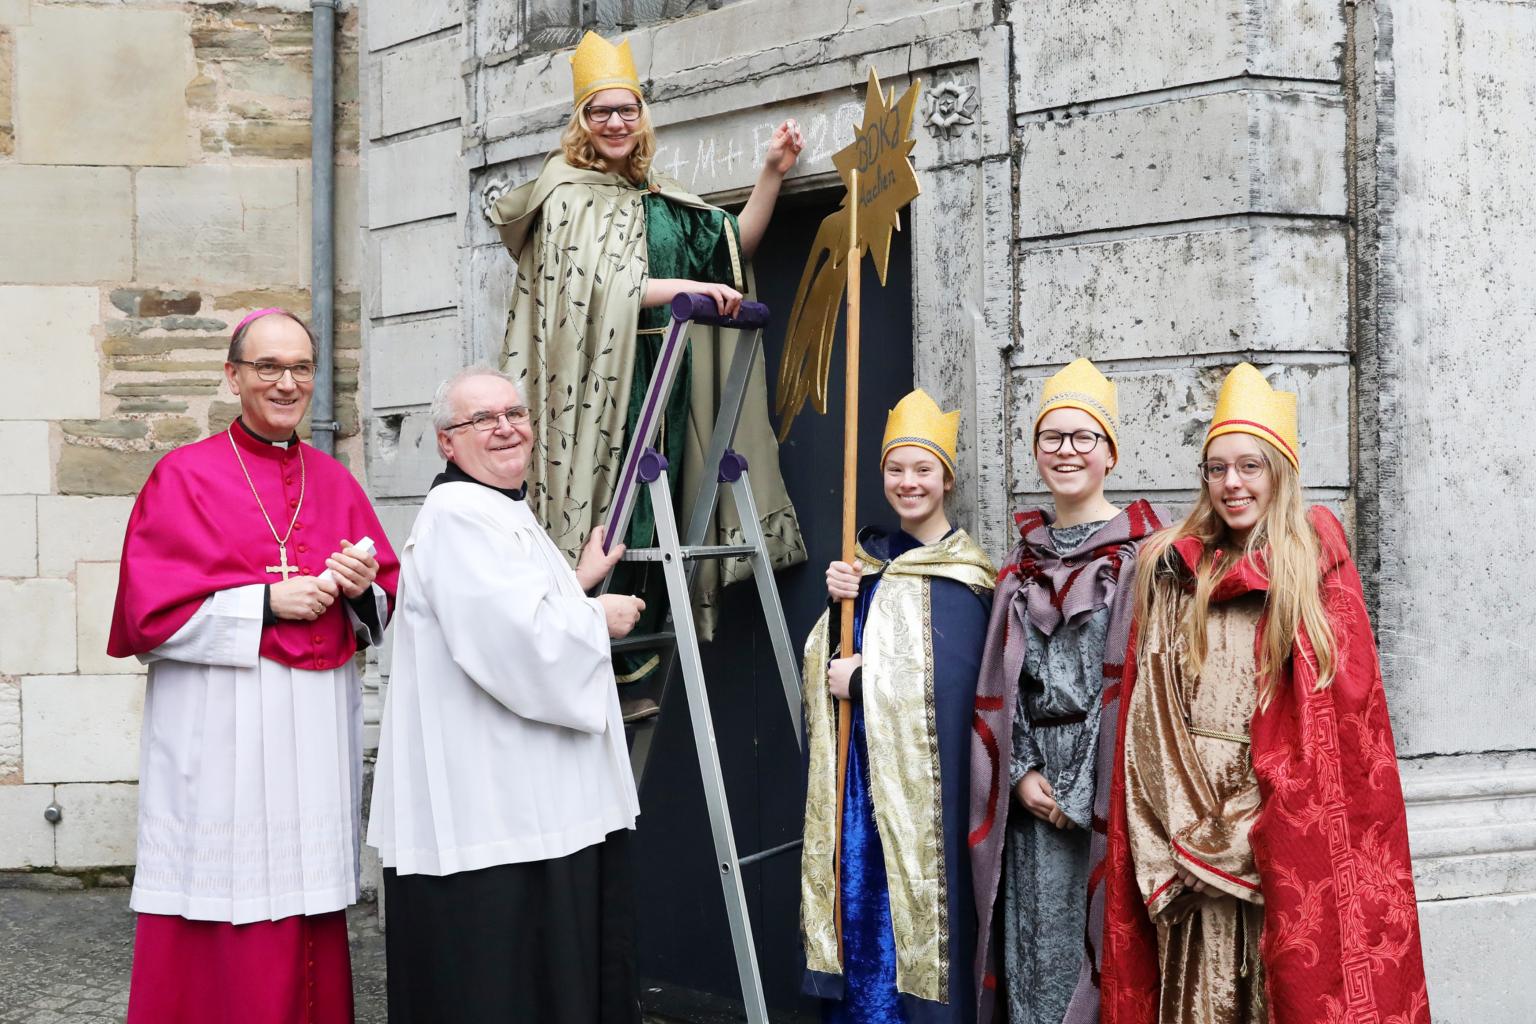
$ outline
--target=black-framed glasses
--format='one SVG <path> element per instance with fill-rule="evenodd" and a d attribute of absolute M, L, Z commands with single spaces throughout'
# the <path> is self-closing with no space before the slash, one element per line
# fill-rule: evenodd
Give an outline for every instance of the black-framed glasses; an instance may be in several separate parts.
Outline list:
<path fill-rule="evenodd" d="M 642 107 L 638 104 L 624 104 L 617 106 L 610 106 L 588 105 L 585 109 L 585 114 L 589 123 L 597 125 L 606 124 L 612 116 L 617 115 L 624 123 L 634 123 L 639 119 Z"/>
<path fill-rule="evenodd" d="M 296 383 L 308 383 L 314 380 L 316 373 L 316 364 L 312 362 L 303 362 L 291 364 L 283 364 L 264 360 L 258 361 L 240 360 L 231 360 L 237 364 L 252 367 L 259 379 L 270 382 L 280 381 L 285 373 L 290 373 Z"/>
<path fill-rule="evenodd" d="M 444 428 L 445 432 L 454 430 L 467 426 L 473 427 L 476 431 L 484 433 L 495 430 L 504 417 L 510 426 L 519 426 L 529 421 L 529 409 L 525 406 L 520 405 L 510 407 L 499 412 L 480 411 L 476 413 L 468 419 Z"/>
<path fill-rule="evenodd" d="M 1035 443 L 1040 450 L 1047 453 L 1058 453 L 1070 442 L 1072 450 L 1079 454 L 1087 454 L 1093 451 L 1101 440 L 1106 442 L 1110 439 L 1104 434 L 1085 429 L 1071 432 L 1052 430 L 1043 430 L 1036 433 Z"/>
<path fill-rule="evenodd" d="M 1267 461 L 1259 456 L 1245 456 L 1231 463 L 1214 460 L 1202 461 L 1197 464 L 1203 479 L 1208 483 L 1216 483 L 1225 480 L 1230 470 L 1235 469 L 1241 479 L 1250 480 L 1258 478 L 1268 467 Z"/>

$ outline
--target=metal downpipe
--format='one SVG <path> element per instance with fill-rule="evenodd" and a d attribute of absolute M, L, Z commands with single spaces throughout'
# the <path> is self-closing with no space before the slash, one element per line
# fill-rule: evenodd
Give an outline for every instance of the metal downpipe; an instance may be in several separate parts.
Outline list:
<path fill-rule="evenodd" d="M 334 109 L 335 0 L 312 0 L 312 182 L 311 325 L 315 339 L 316 376 L 312 409 L 312 444 L 323 452 L 333 455 L 338 424 L 335 417 L 334 329 L 334 270 L 335 256 L 334 215 L 335 198 Z"/>

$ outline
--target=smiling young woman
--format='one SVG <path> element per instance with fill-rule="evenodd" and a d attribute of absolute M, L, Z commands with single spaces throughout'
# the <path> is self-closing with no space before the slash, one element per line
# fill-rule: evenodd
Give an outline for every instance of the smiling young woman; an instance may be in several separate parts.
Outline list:
<path fill-rule="evenodd" d="M 1428 1024 L 1429 1017 L 1403 803 L 1379 664 L 1358 576 L 1340 522 L 1324 507 L 1303 507 L 1295 394 L 1276 391 L 1246 362 L 1227 375 L 1198 466 L 1202 483 L 1189 516 L 1143 546 L 1137 584 L 1135 646 L 1125 669 L 1124 770 L 1117 774 L 1108 817 L 1107 944 L 1102 971 L 1105 1024 L 1196 1024 L 1215 1019 L 1241 1024 L 1366 1019 Z"/>
<path fill-rule="evenodd" d="M 1091 827 L 1107 806 L 1108 756 L 1116 744 L 1114 689 L 1128 638 L 1136 548 L 1161 523 L 1157 511 L 1141 499 L 1120 510 L 1104 496 L 1107 476 L 1120 460 L 1117 388 L 1086 359 L 1077 359 L 1046 382 L 1034 427 L 1034 461 L 1053 503 L 1015 516 L 1021 537 L 999 579 L 978 692 L 972 761 L 971 852 L 980 918 L 979 1020 L 993 1020 L 993 1004 L 1001 998 L 1010 1024 L 1061 1024 L 1071 1004 L 1091 1019 L 1099 1004 L 1094 971 L 1079 970 L 1086 952 L 1099 948 L 1100 932 L 1088 918 L 1090 866 L 1104 858 L 1102 839 Z"/>
<path fill-rule="evenodd" d="M 528 505 L 572 563 L 608 510 L 624 455 L 641 415 L 647 386 L 663 345 L 670 301 L 679 293 L 707 293 L 723 314 L 735 314 L 749 286 L 749 264 L 770 221 L 784 176 L 794 167 L 805 141 L 793 119 L 781 123 L 770 136 L 757 182 L 739 217 L 708 203 L 656 168 L 657 134 L 627 40 L 616 46 L 589 32 L 572 54 L 573 108 L 558 151 L 548 158 L 536 179 L 497 197 L 488 212 L 518 267 L 501 366 L 518 383 L 531 415 L 533 446 L 528 464 Z M 735 335 L 696 326 L 662 417 L 656 446 L 669 461 L 675 503 L 717 468 L 702 466 L 718 398 L 718 360 L 734 351 Z M 799 528 L 779 471 L 778 448 L 768 418 L 765 375 L 757 370 L 734 444 L 752 465 L 751 483 L 774 565 L 788 566 L 805 558 Z M 666 606 L 658 569 L 626 563 L 613 587 L 648 594 L 651 609 L 639 632 L 650 632 Z M 652 544 L 655 527 L 648 496 L 641 494 L 625 542 L 641 548 Z M 621 683 L 645 678 L 658 659 L 647 651 L 619 669 Z M 700 566 L 705 608 L 718 584 L 717 565 Z M 720 529 L 736 529 L 733 509 L 720 510 Z"/>
<path fill-rule="evenodd" d="M 859 568 L 835 561 L 826 570 L 829 598 L 855 600 L 855 652 L 833 651 L 828 614 L 821 617 L 807 642 L 804 668 L 808 773 L 801 917 L 807 966 L 804 991 L 823 998 L 824 1019 L 840 1022 L 897 1021 L 962 1024 L 975 1020 L 971 967 L 976 923 L 965 844 L 970 726 L 983 635 L 994 576 L 991 563 L 964 531 L 951 528 L 943 505 L 953 485 L 959 411 L 945 413 L 921 389 L 906 396 L 889 415 L 880 457 L 885 493 L 900 528 L 867 528 L 859 534 Z M 851 701 L 851 734 L 839 821 L 837 700 Z M 841 871 L 832 856 L 840 834 Z"/>

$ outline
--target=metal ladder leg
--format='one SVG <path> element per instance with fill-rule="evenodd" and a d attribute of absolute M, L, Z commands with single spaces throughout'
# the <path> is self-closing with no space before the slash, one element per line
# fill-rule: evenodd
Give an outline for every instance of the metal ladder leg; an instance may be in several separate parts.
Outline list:
<path fill-rule="evenodd" d="M 621 541 L 628 527 L 642 482 L 638 463 L 657 436 L 686 348 L 690 320 L 673 319 L 650 379 L 634 435 L 626 440 L 628 445 L 605 524 L 604 551 Z M 601 584 L 600 592 L 607 593 L 611 576 Z"/>
<path fill-rule="evenodd" d="M 739 338 L 721 397 L 721 403 L 704 461 L 707 472 L 691 509 L 687 530 L 682 539 L 686 545 L 701 545 L 718 504 L 718 495 L 722 480 L 707 471 L 719 466 L 734 438 L 745 401 L 745 394 L 752 367 L 761 348 L 761 328 Z"/>
<path fill-rule="evenodd" d="M 797 745 L 803 745 L 801 716 L 802 706 L 802 687 L 799 669 L 776 586 L 758 513 L 750 486 L 745 458 L 729 450 L 721 465 L 720 475 L 724 478 L 741 522 L 746 542 L 756 550 L 750 558 L 753 574 L 780 677 Z M 738 475 L 730 479 L 737 463 L 741 467 Z"/>
<path fill-rule="evenodd" d="M 761 347 L 762 327 L 742 328 L 722 393 L 720 406 L 705 458 L 705 467 L 721 466 L 738 427 L 750 374 Z M 687 531 L 682 540 L 685 546 L 701 545 L 714 517 L 722 481 L 717 473 L 706 472 L 690 510 Z M 637 732 L 631 751 L 631 761 L 637 784 L 643 786 L 653 738 L 651 730 Z M 660 649 L 658 704 L 664 705 L 678 651 L 675 641 Z M 669 618 L 660 625 L 663 633 L 674 633 L 679 607 L 675 602 L 669 602 Z M 685 565 L 688 593 L 692 594 L 699 562 L 691 560 Z M 798 685 L 792 713 L 798 743 L 800 735 Z M 762 535 L 754 507 L 750 517 L 756 534 Z M 754 570 L 762 594 L 762 579 L 772 580 L 771 570 L 765 577 Z M 638 463 L 644 452 L 634 448 L 631 457 Z M 601 586 L 605 593 L 612 577 L 611 573 Z M 743 507 L 739 502 L 736 506 L 739 516 Z M 787 691 L 790 676 L 784 678 Z M 798 668 L 792 678 L 798 681 Z M 777 620 L 783 621 L 781 608 Z M 626 459 L 626 475 L 630 469 Z"/>
<path fill-rule="evenodd" d="M 734 946 L 744 1007 L 750 1024 L 768 1024 L 767 1009 L 735 843 L 698 645 L 698 638 L 690 607 L 686 568 L 668 490 L 667 476 L 664 470 L 649 484 L 671 606 L 681 614 L 674 614 L 677 654 L 681 664 L 694 738 L 729 925 Z"/>

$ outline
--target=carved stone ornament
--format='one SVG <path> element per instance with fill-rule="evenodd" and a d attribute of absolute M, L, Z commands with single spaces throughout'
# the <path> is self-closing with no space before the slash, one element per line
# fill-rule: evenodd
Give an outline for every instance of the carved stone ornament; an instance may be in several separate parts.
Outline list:
<path fill-rule="evenodd" d="M 489 220 L 495 203 L 510 190 L 510 184 L 503 178 L 492 178 L 481 188 L 481 212 Z"/>
<path fill-rule="evenodd" d="M 951 81 L 936 85 L 926 96 L 928 109 L 925 123 L 934 138 L 954 138 L 961 128 L 975 124 L 971 114 L 976 105 L 975 87 Z"/>

